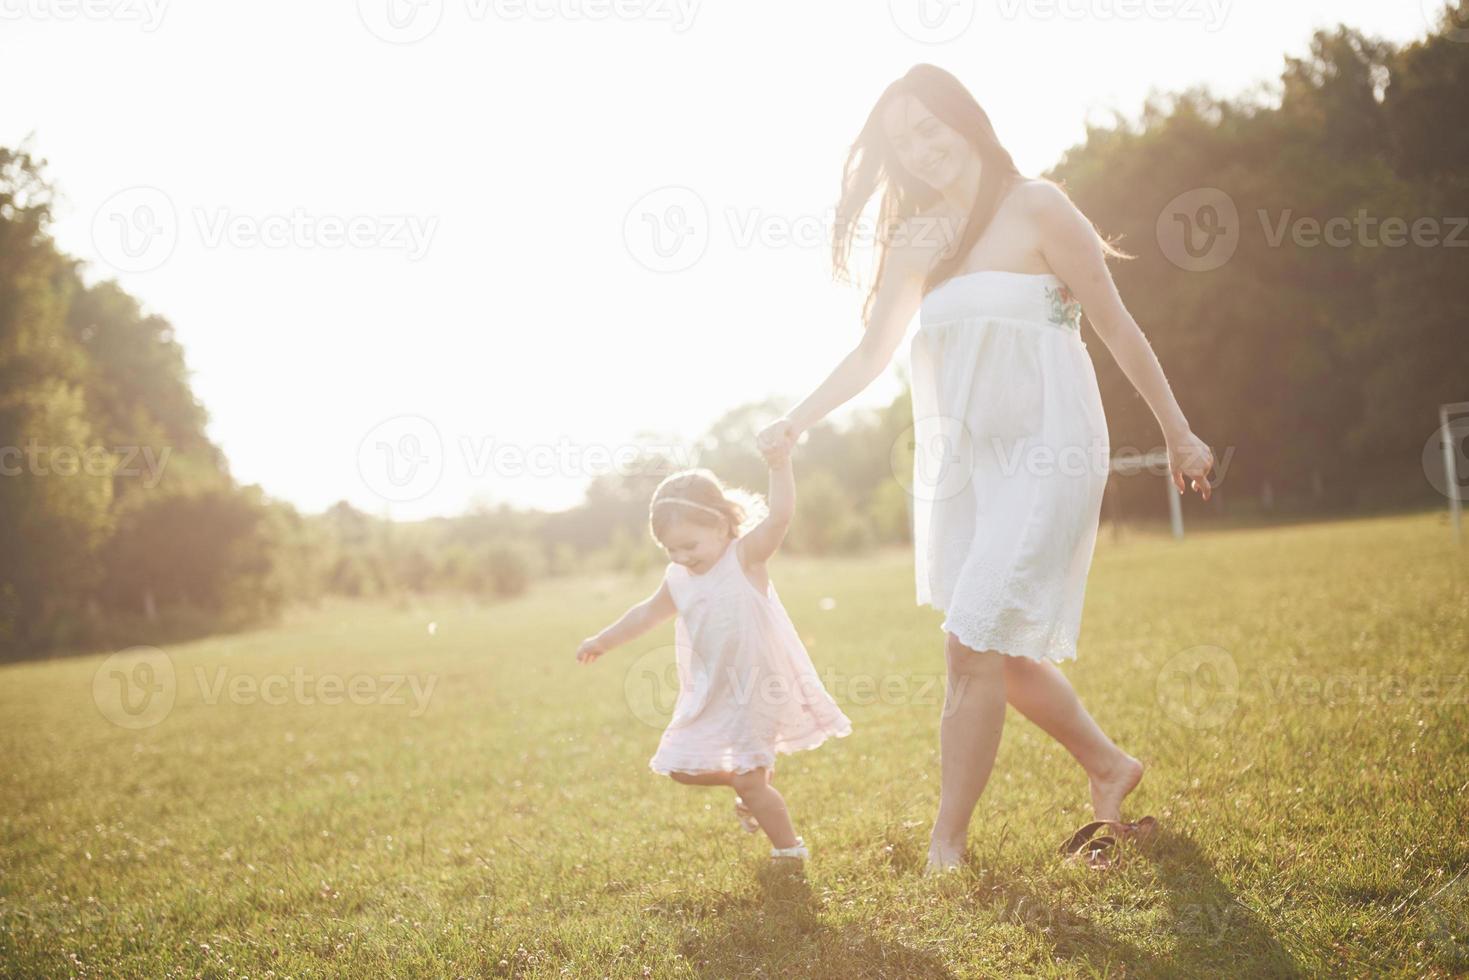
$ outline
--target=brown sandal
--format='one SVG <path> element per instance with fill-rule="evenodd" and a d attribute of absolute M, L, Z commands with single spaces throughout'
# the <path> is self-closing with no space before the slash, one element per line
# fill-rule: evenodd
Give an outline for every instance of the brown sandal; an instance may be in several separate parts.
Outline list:
<path fill-rule="evenodd" d="M 1061 844 L 1060 851 L 1068 861 L 1083 861 L 1091 868 L 1105 868 L 1115 864 L 1118 856 L 1116 846 L 1119 841 L 1142 842 L 1150 838 L 1156 830 L 1157 822 L 1153 816 L 1146 816 L 1135 822 L 1098 820 L 1086 823 Z M 1115 836 L 1093 836 L 1103 828 L 1109 829 Z"/>
<path fill-rule="evenodd" d="M 1086 864 L 1090 869 L 1101 870 L 1114 866 L 1117 859 L 1116 837 L 1108 836 L 1099 836 L 1086 841 L 1074 851 L 1068 854 L 1065 860 Z"/>

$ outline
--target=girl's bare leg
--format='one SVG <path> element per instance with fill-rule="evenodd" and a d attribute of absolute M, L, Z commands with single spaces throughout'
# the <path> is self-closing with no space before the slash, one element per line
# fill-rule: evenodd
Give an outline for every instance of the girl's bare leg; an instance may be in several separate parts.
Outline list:
<path fill-rule="evenodd" d="M 1120 820 L 1122 800 L 1138 785 L 1143 773 L 1142 764 L 1119 748 L 1100 728 L 1081 703 L 1069 681 L 1055 664 L 1007 655 L 1004 659 L 1005 688 L 1009 703 L 1063 745 L 1086 770 L 1096 819 Z"/>
<path fill-rule="evenodd" d="M 752 813 L 762 829 L 775 847 L 786 848 L 795 846 L 797 842 L 784 799 L 771 783 L 768 768 L 762 767 L 747 772 L 732 774 L 732 786 Z"/>
<path fill-rule="evenodd" d="M 1002 733 L 1006 701 L 1006 679 L 1003 665 L 1004 655 L 994 651 L 975 651 L 965 646 L 952 634 L 947 634 L 945 651 L 948 667 L 948 684 L 940 730 L 941 752 L 941 791 L 939 809 L 931 834 L 929 854 L 930 866 L 947 867 L 958 863 L 964 849 L 970 818 L 990 775 Z"/>

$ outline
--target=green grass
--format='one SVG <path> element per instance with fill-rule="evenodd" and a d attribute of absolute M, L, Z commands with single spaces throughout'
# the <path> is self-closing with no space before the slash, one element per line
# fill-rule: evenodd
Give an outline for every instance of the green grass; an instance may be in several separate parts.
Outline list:
<path fill-rule="evenodd" d="M 1454 550 L 1444 517 L 1432 514 L 1165 538 L 1103 535 L 1091 574 L 1079 662 L 1065 668 L 1101 725 L 1150 768 L 1129 809 L 1161 819 L 1158 841 L 1108 874 L 1059 863 L 1057 842 L 1087 816 L 1085 778 L 1063 750 L 1014 712 L 970 834 L 971 865 L 945 881 L 920 876 L 936 798 L 943 655 L 938 613 L 914 607 L 909 551 L 848 561 L 777 558 L 772 573 L 820 671 L 855 724 L 852 736 L 780 760 L 777 781 L 815 858 L 804 878 L 769 868 L 765 841 L 739 832 L 726 789 L 683 787 L 646 770 L 660 730 L 648 721 L 647 667 L 665 664 L 671 625 L 587 668 L 573 662 L 576 643 L 654 586 L 658 574 L 542 583 L 524 599 L 498 606 L 329 604 L 268 630 L 169 647 L 178 696 L 170 712 L 150 728 L 121 728 L 110 676 L 94 695 L 100 655 L 0 669 L 0 964 L 12 976 L 828 976 L 832 977 L 1462 975 L 1469 969 L 1469 559 Z M 405 686 L 396 703 L 310 704 L 287 682 L 280 705 L 225 691 L 210 704 L 208 686 L 294 672 L 387 684 L 399 673 L 432 687 L 422 712 Z M 1191 687 L 1179 672 L 1204 658 Z"/>

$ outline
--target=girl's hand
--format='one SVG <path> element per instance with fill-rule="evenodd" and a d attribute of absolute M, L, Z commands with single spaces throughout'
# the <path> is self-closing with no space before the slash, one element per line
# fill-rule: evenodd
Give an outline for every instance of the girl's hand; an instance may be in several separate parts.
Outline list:
<path fill-rule="evenodd" d="M 1185 493 L 1185 480 L 1189 481 L 1192 488 L 1200 493 L 1205 502 L 1210 499 L 1212 488 L 1208 480 L 1208 474 L 1214 465 L 1214 455 L 1205 443 L 1189 430 L 1180 438 L 1168 441 L 1167 450 L 1172 481 L 1180 494 Z"/>
<path fill-rule="evenodd" d="M 781 417 L 763 428 L 757 435 L 757 448 L 769 464 L 778 465 L 786 458 L 794 447 L 798 435 L 789 419 L 785 417 Z"/>
<path fill-rule="evenodd" d="M 606 646 L 595 637 L 590 637 L 583 640 L 576 653 L 576 658 L 580 663 L 588 664 L 593 662 L 608 651 Z"/>
<path fill-rule="evenodd" d="M 789 445 L 781 444 L 772 449 L 764 452 L 764 459 L 769 470 L 779 470 L 790 464 L 791 452 Z"/>

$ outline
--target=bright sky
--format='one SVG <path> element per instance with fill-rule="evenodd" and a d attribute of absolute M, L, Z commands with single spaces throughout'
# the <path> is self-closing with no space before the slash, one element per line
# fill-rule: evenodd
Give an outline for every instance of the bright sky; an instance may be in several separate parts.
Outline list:
<path fill-rule="evenodd" d="M 285 0 L 0 0 L 0 143 L 14 147 L 28 135 L 62 194 L 53 231 L 63 249 L 88 261 L 91 279 L 112 277 L 175 325 L 199 397 L 237 478 L 313 512 L 340 500 L 399 519 L 458 513 L 475 501 L 559 508 L 576 504 L 588 477 L 616 466 L 636 442 L 697 438 L 726 409 L 775 394 L 789 406 L 815 386 L 859 337 L 859 291 L 830 281 L 828 229 L 845 153 L 879 92 L 916 62 L 931 61 L 957 74 L 984 105 L 1023 173 L 1040 174 L 1114 107 L 1134 118 L 1146 94 L 1202 83 L 1231 96 L 1278 77 L 1285 53 L 1303 54 L 1312 29 L 1343 22 L 1398 42 L 1424 35 L 1437 0 L 848 0 L 337 0 L 331 4 Z M 848 407 L 883 405 L 900 390 L 899 364 Z"/>

